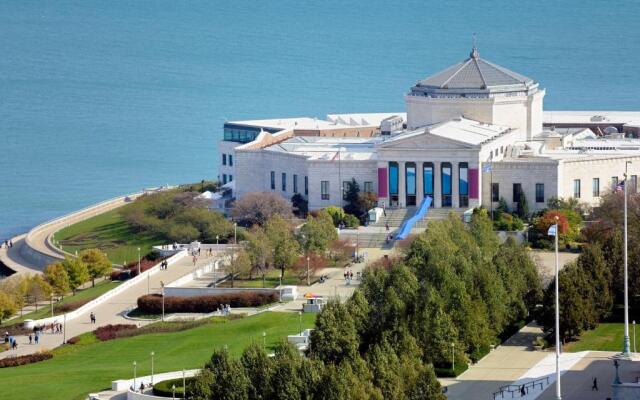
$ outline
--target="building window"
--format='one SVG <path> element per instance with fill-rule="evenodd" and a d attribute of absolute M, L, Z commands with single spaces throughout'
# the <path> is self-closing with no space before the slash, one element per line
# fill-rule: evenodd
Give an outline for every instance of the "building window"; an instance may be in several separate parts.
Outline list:
<path fill-rule="evenodd" d="M 364 184 L 364 192 L 371 193 L 373 192 L 373 182 L 369 181 L 365 181 Z"/>
<path fill-rule="evenodd" d="M 615 176 L 611 178 L 611 190 L 614 191 L 615 191 L 619 181 L 617 176 Z"/>
<path fill-rule="evenodd" d="M 545 201 L 544 188 L 544 184 L 542 183 L 536 183 L 535 189 L 536 189 L 535 193 L 536 199 L 536 203 L 544 203 Z"/>
<path fill-rule="evenodd" d="M 600 197 L 600 189 L 599 178 L 593 178 L 592 181 L 592 196 L 595 197 Z"/>
<path fill-rule="evenodd" d="M 342 184 L 342 196 L 343 200 L 346 200 L 346 198 L 350 185 L 351 181 L 343 181 Z"/>
<path fill-rule="evenodd" d="M 229 182 L 232 182 L 233 180 L 233 175 L 229 175 Z"/>
<path fill-rule="evenodd" d="M 581 184 L 580 179 L 575 179 L 573 182 L 573 190 L 574 198 L 580 198 L 581 196 Z"/>
<path fill-rule="evenodd" d="M 222 156 L 222 165 L 227 165 L 227 158 L 225 153 L 223 153 Z"/>
<path fill-rule="evenodd" d="M 308 195 L 308 178 L 306 175 L 304 178 L 304 191 L 305 195 L 309 196 Z"/>
<path fill-rule="evenodd" d="M 223 185 L 227 183 L 227 175 L 225 174 L 223 174 Z"/>
<path fill-rule="evenodd" d="M 416 206 L 416 164 L 413 162 L 407 162 L 405 165 L 405 181 L 406 197 L 405 202 L 406 206 Z"/>
<path fill-rule="evenodd" d="M 282 191 L 285 192 L 286 192 L 286 173 L 282 173 L 281 178 L 282 176 Z"/>
<path fill-rule="evenodd" d="M 630 194 L 634 194 L 637 193 L 637 175 L 631 175 L 630 180 L 630 185 L 628 189 L 628 190 Z"/>
<path fill-rule="evenodd" d="M 468 180 L 468 163 L 464 162 L 459 163 L 459 206 L 460 207 L 468 207 L 468 191 L 469 187 Z"/>
<path fill-rule="evenodd" d="M 397 162 L 389 162 L 389 168 L 388 166 L 389 176 L 388 175 L 389 183 L 389 188 L 390 206 L 397 206 L 399 198 L 398 192 L 399 184 L 399 166 Z"/>
<path fill-rule="evenodd" d="M 492 202 L 499 202 L 500 198 L 500 196 L 499 183 L 492 183 L 492 195 L 491 193 L 492 198 Z"/>
<path fill-rule="evenodd" d="M 270 173 L 270 184 L 271 190 L 275 190 L 276 186 L 275 177 L 275 173 L 276 172 L 272 171 Z"/>
<path fill-rule="evenodd" d="M 298 193 L 298 187 L 297 176 L 295 173 L 293 176 L 293 191 L 294 193 Z"/>
<path fill-rule="evenodd" d="M 452 168 L 451 163 L 445 162 L 441 164 L 441 188 L 442 194 L 441 207 L 452 207 Z"/>
<path fill-rule="evenodd" d="M 329 181 L 321 181 L 321 199 L 324 200 L 329 200 L 330 196 L 329 195 Z"/>
<path fill-rule="evenodd" d="M 434 180 L 433 182 L 434 171 L 434 167 L 433 163 L 429 162 L 425 162 L 423 165 L 423 191 L 424 196 L 433 196 Z"/>
<path fill-rule="evenodd" d="M 229 166 L 233 166 L 233 155 L 230 154 L 229 156 L 228 154 Z"/>
<path fill-rule="evenodd" d="M 520 183 L 514 183 L 513 186 L 513 201 L 514 203 L 518 203 L 520 201 L 520 197 L 522 193 L 522 188 Z"/>

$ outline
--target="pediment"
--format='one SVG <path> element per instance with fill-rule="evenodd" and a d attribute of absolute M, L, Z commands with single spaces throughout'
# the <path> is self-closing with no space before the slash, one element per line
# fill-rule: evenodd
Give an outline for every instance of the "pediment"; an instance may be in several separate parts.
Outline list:
<path fill-rule="evenodd" d="M 408 149 L 412 150 L 427 149 L 432 149 L 436 150 L 449 149 L 453 150 L 460 149 L 471 149 L 476 148 L 476 146 L 460 141 L 455 140 L 432 134 L 428 132 L 422 132 L 422 133 L 401 138 L 382 143 L 379 147 L 383 149 Z"/>

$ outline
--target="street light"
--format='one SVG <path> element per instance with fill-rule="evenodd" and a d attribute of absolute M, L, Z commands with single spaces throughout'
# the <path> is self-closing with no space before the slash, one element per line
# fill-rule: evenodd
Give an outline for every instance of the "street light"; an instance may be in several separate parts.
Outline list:
<path fill-rule="evenodd" d="M 142 274 L 141 273 L 141 251 L 140 247 L 137 248 L 138 252 L 138 275 Z"/>
<path fill-rule="evenodd" d="M 172 399 L 175 399 L 175 390 L 176 388 L 175 384 L 172 384 Z"/>
<path fill-rule="evenodd" d="M 310 265 L 309 267 L 310 257 L 308 256 L 306 257 L 307 265 L 307 286 L 310 286 Z"/>
<path fill-rule="evenodd" d="M 137 366 L 137 362 L 135 361 L 133 361 L 134 381 L 133 379 L 133 391 L 135 392 L 137 386 L 136 384 Z"/>
<path fill-rule="evenodd" d="M 452 342 L 452 371 L 455 375 L 455 342 Z"/>
<path fill-rule="evenodd" d="M 185 371 L 184 367 L 182 371 L 183 381 L 183 398 L 187 399 L 186 398 L 186 382 Z"/>
<path fill-rule="evenodd" d="M 302 324 L 301 320 L 302 312 L 300 311 L 298 311 L 299 321 L 299 327 L 300 335 L 302 335 Z"/>
<path fill-rule="evenodd" d="M 154 356 L 155 354 L 153 350 L 150 354 L 151 358 L 151 386 L 153 386 L 154 378 Z"/>
<path fill-rule="evenodd" d="M 63 324 L 64 322 L 63 329 L 63 344 L 67 343 L 66 342 L 66 312 L 63 317 Z"/>
<path fill-rule="evenodd" d="M 266 351 L 266 332 L 264 331 L 262 332 L 263 342 L 263 347 Z"/>
<path fill-rule="evenodd" d="M 238 223 L 234 222 L 234 244 L 237 244 L 237 224 Z"/>
<path fill-rule="evenodd" d="M 51 314 L 52 318 L 54 317 L 54 313 L 53 300 L 53 293 L 50 298 L 51 310 Z"/>
<path fill-rule="evenodd" d="M 164 288 L 165 286 L 163 281 L 161 281 L 161 288 L 162 306 L 162 312 L 161 321 L 164 321 L 165 311 L 165 304 Z"/>
<path fill-rule="evenodd" d="M 624 258 L 624 341 L 622 355 L 628 357 L 630 352 L 629 328 L 628 297 L 628 253 L 627 249 L 628 245 L 627 213 L 627 209 L 628 187 L 627 189 L 628 166 L 632 161 L 625 161 L 624 186 L 624 250 L 623 254 Z"/>
<path fill-rule="evenodd" d="M 216 246 L 220 245 L 219 244 L 219 235 L 216 235 Z"/>

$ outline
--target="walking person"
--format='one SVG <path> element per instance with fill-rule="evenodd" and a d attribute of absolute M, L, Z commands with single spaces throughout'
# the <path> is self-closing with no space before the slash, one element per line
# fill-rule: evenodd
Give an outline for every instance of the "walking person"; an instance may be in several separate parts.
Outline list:
<path fill-rule="evenodd" d="M 598 391 L 597 377 L 594 377 L 593 380 L 592 387 L 592 391 Z"/>
<path fill-rule="evenodd" d="M 33 339 L 32 334 L 29 334 L 28 338 L 29 340 L 29 344 L 32 344 L 33 343 Z"/>
<path fill-rule="evenodd" d="M 96 322 L 96 317 L 94 313 L 92 311 L 90 314 L 90 320 L 92 324 L 95 324 Z"/>
<path fill-rule="evenodd" d="M 34 339 L 36 346 L 39 342 L 39 333 L 37 330 L 36 333 L 34 335 Z"/>
<path fill-rule="evenodd" d="M 521 397 L 527 396 L 526 395 L 525 385 L 523 384 L 520 389 L 520 391 Z"/>

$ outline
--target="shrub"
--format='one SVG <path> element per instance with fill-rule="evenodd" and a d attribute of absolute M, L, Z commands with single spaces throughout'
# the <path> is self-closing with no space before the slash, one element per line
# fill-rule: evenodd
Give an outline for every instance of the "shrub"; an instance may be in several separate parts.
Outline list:
<path fill-rule="evenodd" d="M 455 369 L 452 369 L 450 364 L 447 366 L 437 366 L 439 367 L 434 366 L 434 370 L 437 377 L 444 378 L 456 377 L 458 376 L 468 369 L 467 363 L 463 362 L 456 362 Z"/>
<path fill-rule="evenodd" d="M 172 397 L 173 393 L 172 389 L 172 385 L 175 385 L 176 388 L 175 393 L 176 398 L 184 398 L 183 381 L 182 377 L 176 379 L 166 380 L 154 384 L 153 391 L 154 396 L 168 397 Z M 185 379 L 187 387 L 188 387 L 195 381 L 195 377 L 190 377 Z"/>
<path fill-rule="evenodd" d="M 344 219 L 344 223 L 347 228 L 356 228 L 358 227 L 360 223 L 359 219 L 355 216 L 351 214 L 345 214 Z"/>
<path fill-rule="evenodd" d="M 101 341 L 105 341 L 110 340 L 117 338 L 119 332 L 136 330 L 138 326 L 131 324 L 110 324 L 98 328 L 94 331 L 95 337 Z"/>
<path fill-rule="evenodd" d="M 34 363 L 47 360 L 53 358 L 53 353 L 46 351 L 48 352 L 43 352 L 26 355 L 14 357 L 10 357 L 2 359 L 0 359 L 0 368 L 13 367 Z"/>
<path fill-rule="evenodd" d="M 166 313 L 206 313 L 213 312 L 219 309 L 221 305 L 228 304 L 235 308 L 240 307 L 256 307 L 275 302 L 278 300 L 278 295 L 274 293 L 244 292 L 238 292 L 227 294 L 206 296 L 184 297 L 166 297 L 164 301 L 164 308 Z M 138 307 L 142 312 L 151 313 L 162 313 L 162 296 L 157 294 L 141 296 L 137 301 Z"/>
<path fill-rule="evenodd" d="M 71 345 L 75 345 L 76 344 L 80 341 L 80 337 L 79 336 L 75 336 L 69 339 L 68 339 L 66 343 Z"/>
<path fill-rule="evenodd" d="M 84 299 L 55 306 L 54 308 L 57 312 L 64 313 L 72 311 L 77 309 L 81 307 L 91 301 L 95 299 L 97 296 L 93 297 L 92 297 Z"/>

